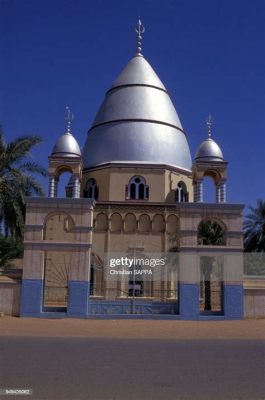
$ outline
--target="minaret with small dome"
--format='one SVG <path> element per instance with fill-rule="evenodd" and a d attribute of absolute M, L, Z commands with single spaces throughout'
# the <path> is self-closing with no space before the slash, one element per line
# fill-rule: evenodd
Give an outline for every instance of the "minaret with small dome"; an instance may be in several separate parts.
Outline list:
<path fill-rule="evenodd" d="M 67 172 L 72 172 L 73 189 L 71 197 L 76 198 L 80 198 L 80 187 L 82 167 L 81 151 L 78 143 L 72 134 L 71 127 L 73 119 L 73 115 L 69 107 L 66 107 L 66 114 L 67 130 L 64 134 L 59 137 L 54 146 L 51 154 L 49 157 L 49 197 L 57 197 L 58 190 L 57 190 L 59 178 L 62 173 Z"/>
<path fill-rule="evenodd" d="M 217 143 L 212 139 L 212 130 L 213 120 L 210 114 L 207 120 L 206 119 L 206 123 L 208 130 L 208 138 L 201 143 L 196 152 L 193 167 L 194 202 L 203 202 L 203 178 L 206 176 L 211 177 L 214 181 L 216 188 L 216 203 L 226 203 L 226 191 L 227 169 L 228 164 L 225 160 L 221 149 Z"/>

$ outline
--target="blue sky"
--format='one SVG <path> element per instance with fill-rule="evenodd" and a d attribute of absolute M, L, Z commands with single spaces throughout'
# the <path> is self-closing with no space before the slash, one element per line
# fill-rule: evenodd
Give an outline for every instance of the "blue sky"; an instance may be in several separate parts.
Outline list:
<path fill-rule="evenodd" d="M 86 134 L 104 97 L 106 91 L 129 60 L 134 54 L 136 42 L 134 28 L 139 14 L 146 29 L 143 41 L 143 53 L 168 89 L 187 135 L 193 156 L 199 143 L 206 137 L 205 117 L 211 112 L 214 120 L 213 136 L 221 146 L 225 157 L 229 162 L 228 200 L 234 203 L 255 204 L 257 198 L 265 198 L 265 5 L 264 0 L 158 0 L 0 0 L 0 52 L 1 56 L 0 71 L 0 119 L 7 141 L 26 134 L 38 134 L 45 140 L 34 153 L 37 160 L 47 167 L 47 158 L 57 137 L 65 131 L 65 106 L 69 104 L 75 116 L 73 131 L 81 146 L 85 143 Z"/>

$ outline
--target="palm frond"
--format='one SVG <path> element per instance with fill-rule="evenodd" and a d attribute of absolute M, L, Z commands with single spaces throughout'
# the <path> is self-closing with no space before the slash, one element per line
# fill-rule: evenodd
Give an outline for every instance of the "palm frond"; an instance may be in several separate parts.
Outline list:
<path fill-rule="evenodd" d="M 245 216 L 245 220 L 243 225 L 244 233 L 244 243 L 245 251 L 265 251 L 265 202 L 261 199 L 257 199 L 257 207 L 249 207 L 251 213 Z"/>
<path fill-rule="evenodd" d="M 33 174 L 39 174 L 43 176 L 47 176 L 47 171 L 37 163 L 29 159 L 31 157 L 30 150 L 35 146 L 41 143 L 42 139 L 38 136 L 23 136 L 7 144 L 5 143 L 2 131 L 0 129 L 0 216 L 6 236 L 10 235 L 21 239 L 23 235 L 23 231 L 25 215 L 25 204 L 24 197 L 34 195 L 43 196 L 44 192 L 41 186 Z"/>
<path fill-rule="evenodd" d="M 24 172 L 36 173 L 42 175 L 43 177 L 47 177 L 48 176 L 48 172 L 45 168 L 41 166 L 37 163 L 33 162 L 25 162 L 20 165 L 20 170 Z"/>

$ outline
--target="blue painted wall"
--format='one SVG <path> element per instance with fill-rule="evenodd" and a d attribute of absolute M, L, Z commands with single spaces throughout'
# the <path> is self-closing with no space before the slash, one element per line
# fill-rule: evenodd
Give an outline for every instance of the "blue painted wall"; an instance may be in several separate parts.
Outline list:
<path fill-rule="evenodd" d="M 224 313 L 225 319 L 242 319 L 243 317 L 243 312 L 244 292 L 243 285 L 224 285 L 223 299 L 224 303 L 223 305 L 224 307 Z"/>
<path fill-rule="evenodd" d="M 179 287 L 179 308 L 180 318 L 186 320 L 194 320 L 199 319 L 199 285 L 197 284 L 180 284 Z"/>
<path fill-rule="evenodd" d="M 113 301 L 89 299 L 89 291 L 90 283 L 82 281 L 69 281 L 68 288 L 69 290 L 67 314 L 63 314 L 64 316 L 85 318 L 89 315 L 122 315 L 120 316 L 133 315 L 145 316 L 158 315 L 178 316 L 184 320 L 196 320 L 239 319 L 243 318 L 243 285 L 223 285 L 223 316 L 207 315 L 200 315 L 199 304 L 199 285 L 195 284 L 179 284 L 179 302 L 160 302 L 135 300 L 133 305 L 132 300 L 115 300 Z M 43 312 L 43 280 L 23 279 L 22 284 L 21 297 L 20 316 L 29 317 L 52 317 L 52 312 Z M 58 312 L 53 314 L 59 315 Z"/>
<path fill-rule="evenodd" d="M 23 279 L 22 283 L 21 298 L 20 312 L 20 316 L 26 316 L 30 317 L 39 316 L 42 309 L 43 297 L 43 280 L 29 279 Z"/>
<path fill-rule="evenodd" d="M 67 315 L 71 317 L 85 317 L 88 313 L 89 298 L 90 282 L 80 281 L 68 281 L 68 302 Z"/>
<path fill-rule="evenodd" d="M 143 300 L 136 299 L 133 301 L 132 299 L 124 300 L 98 300 L 90 299 L 89 310 L 89 314 L 94 315 L 98 314 L 103 315 L 128 315 L 132 314 L 139 315 L 150 315 L 154 314 L 159 315 L 178 315 L 178 305 L 177 301 L 173 302 L 159 302 Z"/>

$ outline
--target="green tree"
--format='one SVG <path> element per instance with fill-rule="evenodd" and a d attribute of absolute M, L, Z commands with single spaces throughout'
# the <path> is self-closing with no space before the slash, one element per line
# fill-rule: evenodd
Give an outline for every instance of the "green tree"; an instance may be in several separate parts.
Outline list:
<path fill-rule="evenodd" d="M 23 238 L 23 229 L 25 214 L 25 205 L 24 196 L 36 195 L 40 196 L 44 195 L 43 189 L 35 177 L 35 173 L 43 176 L 47 176 L 47 171 L 37 163 L 32 161 L 30 152 L 32 148 L 43 141 L 39 136 L 26 136 L 20 137 L 13 141 L 7 144 L 4 139 L 2 130 L 0 130 L 0 222 L 2 226 L 6 237 L 11 236 L 19 240 Z"/>
<path fill-rule="evenodd" d="M 18 258 L 22 258 L 23 254 L 23 245 L 22 241 L 16 241 L 14 238 L 10 237 L 6 237 L 0 236 L 0 268 L 6 267 L 11 260 Z"/>
<path fill-rule="evenodd" d="M 265 201 L 258 199 L 256 207 L 248 207 L 252 212 L 245 216 L 244 227 L 244 245 L 245 251 L 250 252 L 265 252 Z"/>
<path fill-rule="evenodd" d="M 221 245 L 225 245 L 225 241 L 224 232 L 222 228 L 216 221 L 212 220 L 205 220 L 199 223 L 197 240 L 199 245 L 212 245 L 216 246 Z M 201 259 L 201 267 L 203 272 L 204 284 L 204 309 L 209 311 L 212 309 L 211 298 L 211 294 L 212 290 L 211 285 L 211 279 L 213 268 L 214 261 L 212 257 L 204 256 Z"/>
<path fill-rule="evenodd" d="M 216 221 L 212 220 L 204 220 L 199 224 L 198 231 L 198 244 L 201 245 L 225 245 L 225 241 L 223 229 L 222 228 Z"/>

